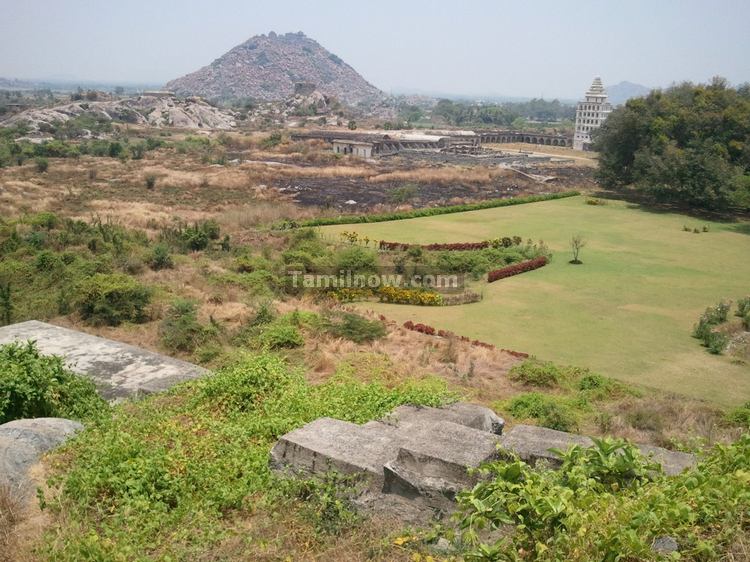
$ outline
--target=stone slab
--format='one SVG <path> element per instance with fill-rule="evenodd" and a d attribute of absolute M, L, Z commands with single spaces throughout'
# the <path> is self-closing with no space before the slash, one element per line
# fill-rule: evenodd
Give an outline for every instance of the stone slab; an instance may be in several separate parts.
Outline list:
<path fill-rule="evenodd" d="M 442 408 L 422 407 L 407 405 L 399 406 L 381 421 L 395 425 L 401 425 L 417 423 L 421 424 L 438 423 L 444 421 L 448 421 L 475 429 L 497 434 L 501 434 L 505 423 L 503 419 L 495 414 L 491 409 L 478 405 L 459 402 Z"/>
<path fill-rule="evenodd" d="M 208 371 L 198 366 L 163 355 L 111 340 L 37 321 L 28 321 L 0 328 L 0 344 L 34 340 L 42 353 L 62 356 L 70 369 L 93 380 L 99 392 L 105 399 L 116 400 L 165 390 L 178 383 L 204 376 Z"/>
<path fill-rule="evenodd" d="M 588 437 L 540 427 L 520 424 L 515 426 L 501 437 L 502 448 L 518 455 L 520 459 L 531 464 L 535 464 L 540 461 L 546 462 L 553 466 L 560 466 L 560 458 L 549 449 L 558 449 L 564 451 L 574 445 L 589 447 L 593 445 L 593 441 Z M 636 445 L 645 456 L 651 455 L 655 461 L 660 463 L 666 475 L 677 475 L 697 462 L 695 456 L 687 453 L 671 451 L 663 448 L 646 445 Z"/>
<path fill-rule="evenodd" d="M 29 468 L 38 462 L 41 455 L 59 446 L 83 427 L 80 423 L 62 418 L 37 418 L 31 419 L 16 420 L 0 425 L 0 485 L 8 486 L 14 496 L 25 499 L 31 491 L 27 476 Z"/>

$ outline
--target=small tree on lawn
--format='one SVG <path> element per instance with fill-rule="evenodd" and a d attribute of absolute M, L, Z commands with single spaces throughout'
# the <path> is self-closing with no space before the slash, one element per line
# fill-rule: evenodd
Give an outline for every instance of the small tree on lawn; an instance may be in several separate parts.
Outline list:
<path fill-rule="evenodd" d="M 572 236 L 570 244 L 573 255 L 573 259 L 568 263 L 575 264 L 580 264 L 584 263 L 579 259 L 579 254 L 582 248 L 586 247 L 586 242 L 583 237 L 579 234 Z"/>

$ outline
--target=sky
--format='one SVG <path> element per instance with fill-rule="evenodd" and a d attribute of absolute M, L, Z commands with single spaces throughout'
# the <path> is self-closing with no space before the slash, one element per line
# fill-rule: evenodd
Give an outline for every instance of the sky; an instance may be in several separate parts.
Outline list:
<path fill-rule="evenodd" d="M 598 74 L 609 85 L 625 80 L 656 88 L 685 80 L 704 82 L 719 74 L 735 84 L 750 81 L 750 0 L 512 0 L 398 0 L 262 0 L 129 0 L 120 2 L 87 0 L 0 0 L 0 76 L 9 78 L 82 80 L 160 84 L 202 67 L 251 36 L 272 31 L 279 33 L 302 31 L 345 60 L 373 84 L 389 93 L 419 92 L 477 96 L 488 95 L 577 99 Z"/>

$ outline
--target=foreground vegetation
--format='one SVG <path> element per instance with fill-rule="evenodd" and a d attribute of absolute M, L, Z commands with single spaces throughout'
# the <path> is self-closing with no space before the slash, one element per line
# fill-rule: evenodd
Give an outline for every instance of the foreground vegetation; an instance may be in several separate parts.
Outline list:
<path fill-rule="evenodd" d="M 440 405 L 453 397 L 439 380 L 404 381 L 391 388 L 379 382 L 359 382 L 350 371 L 342 371 L 323 385 L 313 386 L 306 382 L 301 371 L 273 354 L 245 356 L 206 379 L 177 387 L 168 393 L 114 408 L 111 415 L 92 423 L 82 435 L 56 455 L 57 491 L 45 499 L 47 508 L 57 515 L 58 526 L 50 531 L 44 552 L 54 560 L 195 560 L 212 551 L 221 559 L 243 560 L 273 559 L 281 552 L 302 557 L 331 548 L 332 537 L 357 531 L 357 519 L 345 503 L 343 483 L 288 482 L 273 476 L 268 468 L 269 449 L 280 435 L 324 415 L 359 423 L 380 417 L 402 403 Z M 264 515 L 270 529 L 243 524 Z M 307 534 L 297 539 L 284 536 L 292 533 Z"/>

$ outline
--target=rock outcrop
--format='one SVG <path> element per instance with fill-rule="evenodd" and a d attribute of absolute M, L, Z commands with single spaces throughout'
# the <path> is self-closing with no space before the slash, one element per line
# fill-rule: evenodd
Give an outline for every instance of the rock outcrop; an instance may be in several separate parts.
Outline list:
<path fill-rule="evenodd" d="M 70 370 L 93 379 L 99 393 L 107 400 L 116 400 L 163 391 L 178 383 L 204 376 L 208 372 L 199 366 L 122 343 L 37 321 L 29 321 L 0 327 L 0 344 L 34 340 L 42 353 L 62 356 Z"/>
<path fill-rule="evenodd" d="M 16 420 L 0 425 L 0 486 L 7 486 L 13 496 L 23 500 L 28 499 L 32 491 L 32 485 L 28 478 L 28 471 L 35 464 L 43 454 L 59 446 L 83 427 L 80 423 L 62 418 L 37 418 Z"/>
<path fill-rule="evenodd" d="M 309 90 L 314 88 L 345 103 L 353 105 L 361 102 L 378 101 L 384 97 L 383 93 L 363 78 L 350 66 L 316 42 L 302 33 L 288 33 L 280 36 L 273 32 L 266 35 L 256 36 L 235 47 L 208 65 L 192 73 L 169 82 L 165 88 L 183 95 L 198 95 L 208 98 L 249 98 L 266 101 L 276 101 L 288 99 L 300 90 L 300 83 Z"/>
<path fill-rule="evenodd" d="M 83 115 L 90 116 L 100 120 L 158 127 L 173 127 L 189 129 L 203 129 L 232 130 L 236 125 L 235 117 L 231 112 L 217 108 L 197 98 L 180 99 L 170 95 L 143 95 L 135 97 L 109 101 L 80 101 L 47 108 L 30 109 L 17 114 L 2 122 L 3 127 L 23 123 L 28 126 L 30 135 L 38 134 L 41 126 L 64 122 Z"/>
<path fill-rule="evenodd" d="M 360 425 L 329 418 L 318 419 L 281 437 L 270 453 L 272 469 L 288 474 L 319 475 L 332 471 L 343 474 L 360 476 L 364 486 L 361 496 L 355 500 L 361 505 L 417 520 L 413 513 L 451 512 L 456 493 L 474 486 L 478 477 L 469 470 L 490 461 L 512 454 L 533 465 L 541 461 L 552 467 L 559 465 L 559 457 L 551 449 L 565 450 L 574 445 L 589 447 L 594 442 L 588 437 L 527 425 L 516 425 L 508 433 L 503 433 L 504 421 L 490 410 L 478 405 L 459 403 L 442 409 L 402 406 L 383 419 Z M 667 475 L 677 474 L 696 463 L 693 455 L 642 445 L 640 450 L 660 463 Z M 404 508 L 405 503 L 410 503 L 413 509 Z"/>

